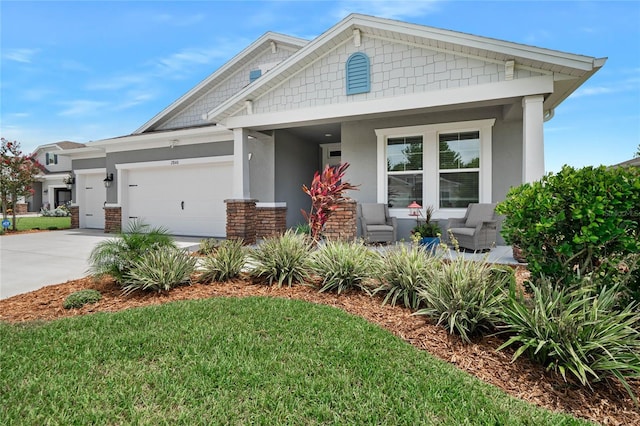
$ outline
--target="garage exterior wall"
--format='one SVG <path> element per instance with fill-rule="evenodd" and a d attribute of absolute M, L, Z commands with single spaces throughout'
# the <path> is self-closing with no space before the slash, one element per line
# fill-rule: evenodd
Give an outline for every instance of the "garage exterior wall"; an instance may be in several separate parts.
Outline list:
<path fill-rule="evenodd" d="M 107 173 L 114 173 L 116 176 L 116 165 L 121 164 L 147 162 L 169 160 L 176 160 L 192 158 L 223 156 L 233 154 L 233 140 L 226 142 L 218 142 L 212 143 L 177 146 L 173 148 L 168 147 L 142 150 L 125 151 L 109 153 L 106 159 L 106 167 Z M 117 196 L 117 184 L 110 187 L 107 191 L 107 203 L 114 204 L 118 203 Z"/>

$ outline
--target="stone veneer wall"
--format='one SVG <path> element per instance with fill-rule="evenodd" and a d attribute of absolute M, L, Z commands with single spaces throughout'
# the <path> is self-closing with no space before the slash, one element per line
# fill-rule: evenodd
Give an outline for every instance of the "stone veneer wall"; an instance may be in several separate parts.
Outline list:
<path fill-rule="evenodd" d="M 256 244 L 256 216 L 257 218 L 256 203 L 257 200 L 253 199 L 241 200 L 243 199 L 230 199 L 225 200 L 227 217 L 226 226 L 226 231 L 227 239 L 242 239 L 245 245 Z"/>
<path fill-rule="evenodd" d="M 79 206 L 72 206 L 70 207 L 71 221 L 71 229 L 78 229 L 79 227 Z"/>
<path fill-rule="evenodd" d="M 104 233 L 118 233 L 121 229 L 121 225 L 122 221 L 121 216 L 121 207 L 104 207 L 105 213 L 105 224 Z"/>
<path fill-rule="evenodd" d="M 326 238 L 331 240 L 352 241 L 356 239 L 357 233 L 356 200 L 347 200 L 339 204 L 338 208 L 331 214 L 325 226 L 323 234 Z"/>
<path fill-rule="evenodd" d="M 286 230 L 286 223 L 287 207 L 266 207 L 258 206 L 256 209 L 256 238 L 263 238 L 276 235 L 282 235 Z"/>
<path fill-rule="evenodd" d="M 15 206 L 15 214 L 18 215 L 22 215 L 27 214 L 28 211 L 28 207 L 27 203 L 16 203 Z"/>

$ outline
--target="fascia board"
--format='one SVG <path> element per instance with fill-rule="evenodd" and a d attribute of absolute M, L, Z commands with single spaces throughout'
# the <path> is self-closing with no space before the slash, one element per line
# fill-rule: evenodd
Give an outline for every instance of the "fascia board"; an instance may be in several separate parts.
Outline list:
<path fill-rule="evenodd" d="M 233 71 L 237 65 L 252 57 L 254 52 L 265 47 L 264 45 L 271 40 L 287 45 L 302 47 L 308 43 L 307 40 L 278 33 L 271 32 L 267 32 L 227 62 L 221 67 L 159 113 L 154 116 L 142 126 L 133 132 L 136 134 L 142 133 L 150 128 L 160 120 L 173 112 L 179 106 L 187 101 L 205 87 L 211 84 L 216 80 L 226 78 L 226 74 Z"/>
<path fill-rule="evenodd" d="M 359 14 L 354 21 L 355 25 L 367 25 L 379 30 L 404 33 L 411 36 L 435 40 L 483 50 L 493 51 L 508 56 L 521 57 L 536 61 L 545 62 L 589 72 L 595 65 L 596 58 L 532 46 L 448 30 L 372 17 Z"/>
<path fill-rule="evenodd" d="M 179 145 L 188 145 L 213 142 L 220 142 L 233 140 L 233 133 L 223 127 L 217 126 L 207 126 L 202 128 L 178 130 L 174 131 L 166 131 L 155 133 L 145 133 L 137 135 L 131 135 L 113 139 L 98 141 L 90 143 L 92 146 L 99 147 L 108 153 L 126 151 L 148 149 L 163 147 L 167 147 L 170 142 L 177 139 Z"/>
<path fill-rule="evenodd" d="M 228 118 L 226 125 L 229 128 L 256 128 L 287 125 L 312 121 L 338 119 L 346 117 L 363 116 L 367 115 L 454 105 L 488 101 L 533 95 L 553 93 L 553 76 L 540 76 L 526 79 L 506 81 L 444 90 L 436 92 L 424 92 L 394 97 L 358 102 L 351 102 L 340 104 L 331 104 L 318 107 L 304 108 L 273 113 L 246 115 Z"/>

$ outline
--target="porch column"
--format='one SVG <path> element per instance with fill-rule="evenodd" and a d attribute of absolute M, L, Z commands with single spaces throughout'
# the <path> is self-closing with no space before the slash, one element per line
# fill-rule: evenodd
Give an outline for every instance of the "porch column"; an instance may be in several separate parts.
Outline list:
<path fill-rule="evenodd" d="M 247 129 L 241 128 L 233 129 L 234 135 L 234 154 L 233 177 L 233 199 L 250 199 L 250 177 L 249 160 L 248 156 L 249 150 L 248 142 L 249 136 Z"/>
<path fill-rule="evenodd" d="M 539 180 L 543 177 L 545 172 L 544 165 L 544 140 L 543 123 L 544 119 L 543 106 L 544 97 L 540 95 L 524 97 L 522 102 L 523 112 L 523 183 L 528 183 Z"/>

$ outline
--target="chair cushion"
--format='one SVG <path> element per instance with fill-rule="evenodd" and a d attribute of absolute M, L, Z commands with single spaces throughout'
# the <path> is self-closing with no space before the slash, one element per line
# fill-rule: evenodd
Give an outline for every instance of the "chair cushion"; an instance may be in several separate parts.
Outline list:
<path fill-rule="evenodd" d="M 386 223 L 384 204 L 361 204 L 362 216 L 365 218 L 367 225 L 385 225 Z"/>
<path fill-rule="evenodd" d="M 367 225 L 367 228 L 368 232 L 393 232 L 393 226 L 389 225 Z"/>
<path fill-rule="evenodd" d="M 450 229 L 451 233 L 456 234 L 469 236 L 473 236 L 475 232 L 475 228 L 474 228 L 468 227 L 470 228 L 452 228 Z"/>
<path fill-rule="evenodd" d="M 484 221 L 493 220 L 494 216 L 495 204 L 486 203 L 488 204 L 470 204 L 468 208 L 469 209 L 465 226 L 467 227 L 474 228 L 479 224 L 480 224 Z"/>

